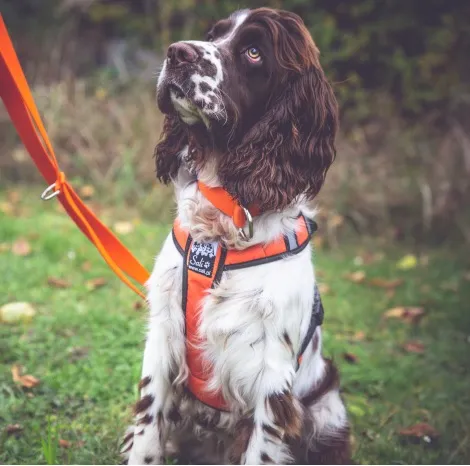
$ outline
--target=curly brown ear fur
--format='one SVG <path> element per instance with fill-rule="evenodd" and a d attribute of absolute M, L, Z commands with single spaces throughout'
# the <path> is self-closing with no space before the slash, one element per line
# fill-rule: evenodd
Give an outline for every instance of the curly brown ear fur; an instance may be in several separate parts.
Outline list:
<path fill-rule="evenodd" d="M 163 183 L 167 184 L 176 176 L 181 163 L 180 153 L 188 144 L 188 140 L 187 129 L 180 121 L 178 116 L 174 115 L 167 115 L 165 118 L 162 132 L 160 140 L 155 149 L 154 153 L 156 160 L 156 168 L 157 178 Z"/>
<path fill-rule="evenodd" d="M 219 167 L 219 175 L 226 189 L 246 206 L 254 202 L 264 211 L 286 208 L 298 195 L 305 194 L 310 200 L 316 196 L 323 184 L 326 173 L 335 157 L 334 141 L 338 125 L 338 107 L 332 88 L 326 79 L 318 60 L 318 51 L 302 21 L 297 15 L 284 12 L 267 13 L 261 10 L 274 44 L 279 44 L 275 52 L 279 68 L 286 70 L 283 74 L 283 82 L 279 83 L 280 92 L 259 122 L 247 133 L 239 145 L 232 150 L 232 156 L 224 158 Z"/>

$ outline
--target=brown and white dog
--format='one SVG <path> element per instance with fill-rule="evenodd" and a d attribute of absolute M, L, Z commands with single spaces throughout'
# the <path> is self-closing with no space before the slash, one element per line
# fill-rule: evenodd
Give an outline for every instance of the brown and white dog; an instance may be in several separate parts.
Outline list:
<path fill-rule="evenodd" d="M 185 320 L 182 310 L 182 288 L 183 260 L 170 235 L 164 244 L 147 285 L 150 316 L 142 369 L 141 398 L 135 407 L 136 421 L 123 440 L 122 453 L 129 464 L 161 464 L 166 456 L 177 456 L 180 463 L 221 464 L 349 463 L 349 423 L 339 392 L 338 374 L 332 363 L 321 356 L 321 329 L 318 325 L 298 367 L 296 356 L 307 332 L 311 318 L 315 280 L 310 245 L 297 254 L 272 263 L 223 273 L 219 285 L 208 291 L 201 307 L 199 331 L 204 342 L 203 352 L 213 369 L 209 387 L 222 392 L 230 407 L 230 412 L 216 410 L 198 401 L 186 388 L 188 369 L 185 354 Z M 205 41 L 182 41 L 170 46 L 157 84 L 158 106 L 166 116 L 162 138 L 155 151 L 158 179 L 175 184 L 178 222 L 197 242 L 218 242 L 237 251 L 293 232 L 298 214 L 313 217 L 312 199 L 318 194 L 335 154 L 334 141 L 338 123 L 337 101 L 319 63 L 319 52 L 301 18 L 289 12 L 263 8 L 239 11 L 215 24 Z M 262 213 L 254 219 L 254 236 L 249 240 L 241 235 L 231 219 L 213 206 L 199 191 L 196 178 L 208 185 L 224 187 L 242 205 L 256 204 Z"/>

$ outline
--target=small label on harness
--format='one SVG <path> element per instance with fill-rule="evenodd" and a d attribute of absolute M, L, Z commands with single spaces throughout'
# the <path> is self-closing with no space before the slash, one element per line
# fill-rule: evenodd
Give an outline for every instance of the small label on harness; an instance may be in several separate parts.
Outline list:
<path fill-rule="evenodd" d="M 194 241 L 191 246 L 189 254 L 188 268 L 193 271 L 208 277 L 212 276 L 217 253 L 218 244 L 217 242 L 207 243 L 202 243 Z"/>

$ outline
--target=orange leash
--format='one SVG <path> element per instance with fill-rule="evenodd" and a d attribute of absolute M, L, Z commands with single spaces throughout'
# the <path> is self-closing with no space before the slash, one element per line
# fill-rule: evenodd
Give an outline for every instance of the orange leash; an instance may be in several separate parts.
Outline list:
<path fill-rule="evenodd" d="M 40 117 L 2 17 L 0 13 L 0 95 L 15 127 L 22 141 L 45 180 L 50 186 L 43 194 L 43 199 L 48 199 L 57 196 L 59 200 L 71 218 L 95 246 L 114 273 L 128 286 L 143 298 L 145 297 L 141 290 L 134 285 L 128 277 L 143 285 L 149 277 L 149 273 L 121 242 L 116 237 L 95 215 L 83 202 L 66 180 L 64 173 L 60 171 L 53 149 Z"/>

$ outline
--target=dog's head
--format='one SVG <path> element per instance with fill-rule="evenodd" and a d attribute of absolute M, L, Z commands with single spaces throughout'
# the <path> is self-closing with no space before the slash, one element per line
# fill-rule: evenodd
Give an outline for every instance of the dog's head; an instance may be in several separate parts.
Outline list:
<path fill-rule="evenodd" d="M 290 12 L 262 8 L 253 10 L 242 10 L 215 24 L 204 41 L 182 41 L 170 45 L 157 86 L 158 105 L 166 115 L 163 137 L 156 150 L 158 178 L 167 183 L 175 175 L 181 162 L 180 153 L 187 145 L 190 158 L 200 170 L 210 157 L 216 157 L 217 175 L 223 186 L 244 205 L 255 203 L 263 210 L 283 209 L 301 194 L 313 199 L 321 188 L 327 171 L 335 156 L 334 140 L 337 128 L 337 105 L 334 95 L 319 63 L 319 52 L 301 18 Z"/>

